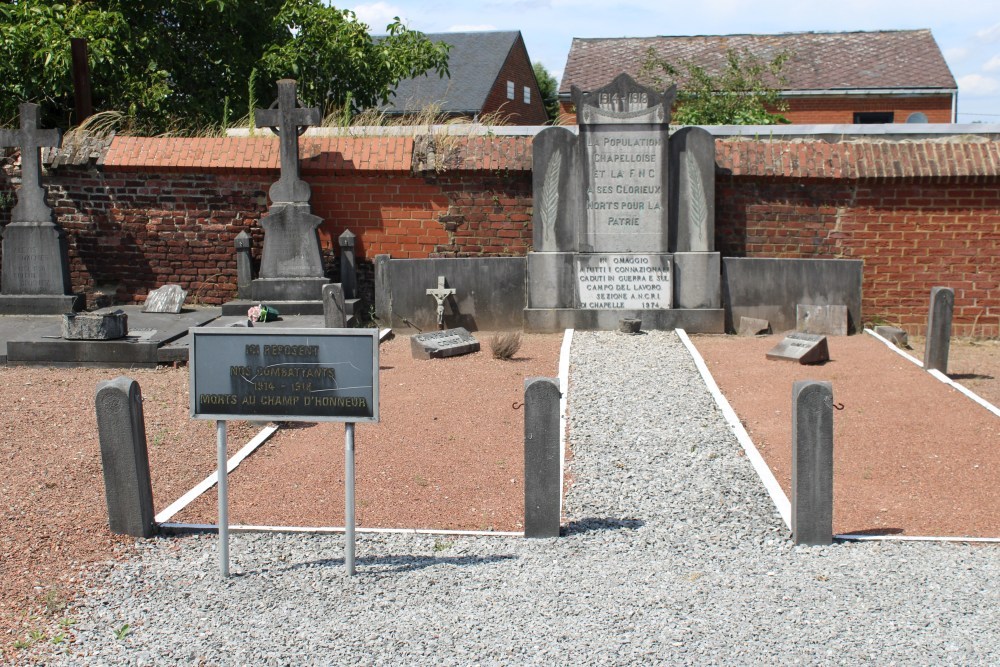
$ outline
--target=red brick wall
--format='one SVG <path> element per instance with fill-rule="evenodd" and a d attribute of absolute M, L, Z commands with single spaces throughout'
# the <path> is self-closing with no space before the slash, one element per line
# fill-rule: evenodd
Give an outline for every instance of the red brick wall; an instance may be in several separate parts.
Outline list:
<path fill-rule="evenodd" d="M 519 36 L 511 50 L 488 95 L 483 107 L 483 114 L 496 113 L 505 118 L 508 124 L 527 125 L 544 125 L 548 120 L 540 91 L 523 41 Z M 507 81 L 514 81 L 514 100 L 509 99 L 507 95 Z M 524 104 L 524 87 L 530 87 L 530 104 Z"/>
<path fill-rule="evenodd" d="M 814 141 L 782 142 L 727 140 L 717 142 L 717 246 L 726 256 L 846 258 L 864 259 L 863 318 L 883 318 L 918 333 L 924 326 L 930 287 L 952 286 L 956 293 L 955 333 L 1000 336 L 1000 141 L 950 139 L 936 141 Z M 74 289 L 91 292 L 98 286 L 115 285 L 120 302 L 141 301 L 149 290 L 168 282 L 180 283 L 199 302 L 217 304 L 235 296 L 234 237 L 245 228 L 252 234 L 258 255 L 262 240 L 258 219 L 266 213 L 268 187 L 277 177 L 277 143 L 272 139 L 170 139 L 117 138 L 100 164 L 55 169 L 46 175 L 50 202 L 67 233 Z M 326 220 L 320 233 L 330 271 L 336 261 L 336 236 L 349 227 L 358 237 L 358 255 L 364 263 L 381 252 L 397 257 L 524 255 L 531 248 L 531 137 L 337 139 L 302 138 L 303 176 L 313 187 L 313 211 Z M 8 169 L 0 180 L 0 191 L 11 191 L 15 175 Z M 0 224 L 9 216 L 9 202 L 0 208 Z"/>

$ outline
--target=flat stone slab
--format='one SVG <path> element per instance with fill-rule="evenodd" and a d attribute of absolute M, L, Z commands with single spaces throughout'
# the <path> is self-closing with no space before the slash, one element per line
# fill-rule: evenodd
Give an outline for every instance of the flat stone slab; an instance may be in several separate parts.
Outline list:
<path fill-rule="evenodd" d="M 766 354 L 766 359 L 778 360 L 797 361 L 801 364 L 816 364 L 825 362 L 830 359 L 826 336 L 797 332 L 791 332 L 783 340 Z"/>
<path fill-rule="evenodd" d="M 846 305 L 820 305 L 796 304 L 796 330 L 805 333 L 823 335 L 832 335 L 843 336 L 848 335 L 848 310 Z"/>
<path fill-rule="evenodd" d="M 899 347 L 905 348 L 909 349 L 908 336 L 906 331 L 898 327 L 883 325 L 874 326 L 874 332 L 890 341 Z"/>
<path fill-rule="evenodd" d="M 149 293 L 143 307 L 142 312 L 149 313 L 169 313 L 176 314 L 181 312 L 187 293 L 180 285 L 174 284 L 168 284 Z"/>
<path fill-rule="evenodd" d="M 412 357 L 418 359 L 445 358 L 469 354 L 480 350 L 480 343 L 465 329 L 460 327 L 441 331 L 427 332 L 410 336 Z"/>
<path fill-rule="evenodd" d="M 760 318 L 741 316 L 738 331 L 738 336 L 754 336 L 762 334 L 767 334 L 771 332 L 771 327 L 768 320 Z"/>
<path fill-rule="evenodd" d="M 128 317 L 121 309 L 108 313 L 68 313 L 63 315 L 61 333 L 63 339 L 70 340 L 115 340 L 123 338 L 128 334 Z"/>

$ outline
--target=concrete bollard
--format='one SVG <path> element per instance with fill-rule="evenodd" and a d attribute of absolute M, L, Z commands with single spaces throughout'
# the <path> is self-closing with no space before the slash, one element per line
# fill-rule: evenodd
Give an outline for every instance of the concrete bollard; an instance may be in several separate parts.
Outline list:
<path fill-rule="evenodd" d="M 937 370 L 947 375 L 948 361 L 954 304 L 954 292 L 951 288 L 943 287 L 933 287 L 931 291 L 924 357 L 924 370 Z"/>
<path fill-rule="evenodd" d="M 561 471 L 559 413 L 561 396 L 557 379 L 544 377 L 525 378 L 524 421 L 524 477 L 525 537 L 532 538 L 558 537 L 560 532 Z"/>
<path fill-rule="evenodd" d="M 110 530 L 115 533 L 141 537 L 151 537 L 156 531 L 141 392 L 137 382 L 124 376 L 98 383 L 95 400 Z"/>
<path fill-rule="evenodd" d="M 251 286 L 253 278 L 251 251 L 252 244 L 252 240 L 249 234 L 244 230 L 239 233 L 235 238 L 235 242 L 237 273 L 237 297 L 240 299 L 249 299 L 251 296 Z"/>
<path fill-rule="evenodd" d="M 792 489 L 791 508 L 792 536 L 795 544 L 814 545 L 828 545 L 832 543 L 833 493 L 833 396 L 831 383 L 806 380 L 793 383 L 792 400 Z"/>
<path fill-rule="evenodd" d="M 356 237 L 350 230 L 345 230 L 339 237 L 338 241 L 341 249 L 340 264 L 340 282 L 342 286 L 345 299 L 353 299 L 358 298 L 357 289 L 357 280 L 356 257 L 355 253 Z"/>

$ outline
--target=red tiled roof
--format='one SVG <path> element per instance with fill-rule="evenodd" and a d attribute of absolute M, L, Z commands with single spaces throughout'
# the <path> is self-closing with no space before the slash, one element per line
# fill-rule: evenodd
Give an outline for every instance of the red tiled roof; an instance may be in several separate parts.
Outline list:
<path fill-rule="evenodd" d="M 783 90 L 949 89 L 957 89 L 957 84 L 930 30 L 902 30 L 896 31 L 825 33 L 788 33 L 773 35 L 684 36 L 670 37 L 573 39 L 559 92 L 569 94 L 573 84 L 587 92 L 602 87 L 623 71 L 636 78 L 650 47 L 663 59 L 675 66 L 688 61 L 698 64 L 711 73 L 719 71 L 724 64 L 727 50 L 749 51 L 767 62 L 784 50 L 792 54 L 781 71 L 786 80 Z"/>

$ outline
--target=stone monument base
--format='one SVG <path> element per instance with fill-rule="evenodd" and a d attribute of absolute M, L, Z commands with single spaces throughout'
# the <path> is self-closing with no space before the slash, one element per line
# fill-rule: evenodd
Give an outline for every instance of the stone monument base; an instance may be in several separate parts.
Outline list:
<path fill-rule="evenodd" d="M 618 330 L 620 321 L 624 318 L 640 319 L 642 330 L 671 330 L 679 328 L 691 333 L 725 333 L 725 318 L 724 309 L 719 308 L 644 310 L 555 309 L 535 308 L 525 308 L 523 325 L 526 333 L 549 333 L 560 332 L 570 328 L 580 330 Z"/>
<path fill-rule="evenodd" d="M 331 281 L 324 277 L 303 277 L 301 278 L 261 278 L 253 280 L 251 284 L 251 300 L 255 302 L 269 304 L 274 301 L 276 307 L 282 312 L 276 302 L 283 301 L 312 301 L 321 302 L 323 286 Z M 322 312 L 322 307 L 320 303 L 320 312 Z"/>
<path fill-rule="evenodd" d="M 5 294 L 0 294 L 0 315 L 57 315 L 84 310 L 86 301 L 84 294 L 70 294 L 66 295 L 52 294 L 19 294 L 15 295 Z"/>

